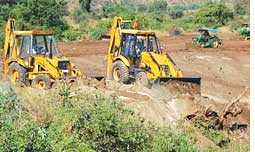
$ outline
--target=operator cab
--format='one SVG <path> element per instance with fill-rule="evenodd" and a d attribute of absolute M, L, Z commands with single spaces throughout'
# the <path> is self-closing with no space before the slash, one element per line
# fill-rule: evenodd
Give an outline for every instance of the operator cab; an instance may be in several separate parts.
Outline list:
<path fill-rule="evenodd" d="M 153 34 L 149 35 L 137 34 L 122 34 L 121 42 L 120 46 L 122 55 L 128 58 L 140 58 L 142 52 L 153 52 L 157 54 L 161 53 L 160 52 L 159 49 L 159 45 L 157 37 Z"/>
<path fill-rule="evenodd" d="M 19 53 L 20 58 L 26 58 L 29 56 L 47 56 L 50 58 L 52 58 L 54 56 L 59 56 L 59 53 L 56 42 L 55 41 L 53 33 L 49 34 L 42 33 L 44 34 L 33 32 L 32 30 L 32 33 L 27 35 L 20 35 L 20 39 L 19 37 L 20 42 L 19 46 L 20 50 L 20 55 Z"/>

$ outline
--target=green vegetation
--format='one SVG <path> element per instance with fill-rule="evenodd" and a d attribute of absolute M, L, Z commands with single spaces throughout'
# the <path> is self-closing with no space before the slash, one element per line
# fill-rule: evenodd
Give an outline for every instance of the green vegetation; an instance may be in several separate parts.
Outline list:
<path fill-rule="evenodd" d="M 85 34 L 88 38 L 98 39 L 108 31 L 110 26 L 111 26 L 111 22 L 114 16 L 117 15 L 121 16 L 126 19 L 130 19 L 134 21 L 137 19 L 141 22 L 142 28 L 149 29 L 167 31 L 170 33 L 176 33 L 176 27 L 178 27 L 178 33 L 182 33 L 185 31 L 193 31 L 201 27 L 216 28 L 222 26 L 228 25 L 229 21 L 232 21 L 235 17 L 234 13 L 235 13 L 241 10 L 241 8 L 247 8 L 241 3 L 237 3 L 234 10 L 229 8 L 222 2 L 213 2 L 209 1 L 204 3 L 199 4 L 187 5 L 170 5 L 164 0 L 154 0 L 144 4 L 130 3 L 125 1 L 121 1 L 117 3 L 109 1 L 106 1 L 103 3 L 101 8 L 93 9 L 90 8 L 89 11 L 81 4 L 79 8 L 73 14 L 73 18 L 76 19 L 76 23 L 78 23 L 86 27 Z M 107 20 L 107 24 L 105 27 L 105 20 Z M 248 13 L 246 12 L 242 12 L 243 15 Z M 91 24 L 88 23 L 90 20 Z M 86 5 L 88 2 L 86 0 Z"/>
<path fill-rule="evenodd" d="M 228 140 L 227 138 L 226 140 L 222 132 L 214 128 L 214 126 L 213 122 L 204 122 L 200 120 L 197 120 L 193 123 L 195 123 L 195 127 L 199 128 L 204 136 L 210 139 L 211 140 L 217 145 L 221 147 L 225 146 L 229 141 Z"/>
<path fill-rule="evenodd" d="M 45 151 L 49 152 L 54 151 L 142 151 L 161 151 L 165 152 L 172 151 L 197 151 L 196 143 L 196 139 L 192 131 L 182 128 L 173 129 L 169 128 L 158 127 L 147 121 L 129 109 L 125 108 L 122 102 L 114 97 L 110 98 L 103 96 L 97 92 L 91 93 L 86 92 L 78 93 L 70 98 L 72 90 L 67 85 L 59 85 L 57 90 L 53 92 L 41 92 L 31 88 L 19 90 L 15 90 L 7 84 L 1 84 L 0 101 L 1 99 L 0 108 L 0 151 Z M 48 94 L 48 98 L 43 97 Z"/>
<path fill-rule="evenodd" d="M 21 30 L 44 29 L 52 29 L 55 31 L 57 40 L 62 40 L 63 36 L 63 32 L 71 28 L 69 26 L 66 22 L 63 18 L 63 17 L 68 15 L 69 13 L 67 10 L 67 1 L 50 0 L 44 1 L 46 0 L 39 0 L 35 1 L 31 0 L 9 0 L 7 1 L 0 1 L 1 5 L 0 6 L 0 27 L 2 27 L 0 33 L 1 38 L 0 36 L 1 43 L 0 47 L 2 47 L 3 41 L 4 30 L 6 22 L 9 18 L 15 18 L 17 22 L 17 29 Z"/>
<path fill-rule="evenodd" d="M 217 28 L 217 27 L 221 26 L 226 25 L 227 22 L 231 19 L 233 19 L 234 15 L 233 11 L 228 8 L 223 4 L 219 4 L 221 3 L 217 4 L 211 4 L 206 7 L 205 7 L 201 9 L 195 13 L 194 23 L 199 24 L 202 26 L 209 27 Z"/>

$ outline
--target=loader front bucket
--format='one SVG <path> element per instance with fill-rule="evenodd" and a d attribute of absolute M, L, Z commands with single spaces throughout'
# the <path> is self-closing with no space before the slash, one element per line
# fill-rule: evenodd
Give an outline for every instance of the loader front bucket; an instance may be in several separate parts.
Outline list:
<path fill-rule="evenodd" d="M 160 77 L 156 82 L 155 80 L 155 85 L 156 85 L 168 90 L 169 92 L 170 93 L 174 95 L 186 94 L 195 95 L 193 94 L 200 95 L 201 95 L 201 87 L 200 89 L 201 82 L 201 78 L 199 77 Z"/>

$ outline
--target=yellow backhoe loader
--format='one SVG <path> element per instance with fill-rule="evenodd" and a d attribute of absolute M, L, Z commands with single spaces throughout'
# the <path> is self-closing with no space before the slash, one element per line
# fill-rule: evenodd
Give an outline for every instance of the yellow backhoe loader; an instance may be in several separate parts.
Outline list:
<path fill-rule="evenodd" d="M 53 31 L 49 30 L 15 31 L 15 26 L 16 22 L 15 19 L 9 19 L 6 26 L 5 32 L 4 53 L 3 68 L 4 76 L 12 82 L 14 83 L 18 82 L 28 84 L 41 89 L 46 89 L 50 88 L 53 83 L 57 80 L 61 80 L 72 81 L 78 77 L 80 77 L 82 74 L 78 68 L 65 57 L 60 55 L 58 50 L 57 45 L 54 39 L 54 35 Z"/>
<path fill-rule="evenodd" d="M 169 54 L 163 54 L 159 45 L 155 32 L 135 29 L 123 29 L 121 24 L 122 22 L 122 18 L 116 16 L 114 19 L 111 31 L 111 35 L 107 58 L 107 79 L 111 79 L 123 83 L 130 83 L 134 82 L 141 83 L 146 86 L 150 87 L 161 82 L 175 82 L 179 81 L 190 84 L 200 85 L 201 78 L 189 77 L 183 77 L 183 71 L 175 69 L 176 64 L 170 56 Z"/>

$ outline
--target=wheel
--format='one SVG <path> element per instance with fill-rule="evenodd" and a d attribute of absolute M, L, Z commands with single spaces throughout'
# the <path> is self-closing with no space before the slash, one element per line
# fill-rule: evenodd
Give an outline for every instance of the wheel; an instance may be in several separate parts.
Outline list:
<path fill-rule="evenodd" d="M 219 46 L 219 41 L 217 40 L 213 40 L 211 44 L 212 47 L 214 48 L 218 48 Z"/>
<path fill-rule="evenodd" d="M 118 82 L 127 83 L 129 82 L 129 71 L 127 67 L 126 67 L 122 61 L 117 61 L 113 64 L 112 69 L 112 79 Z"/>
<path fill-rule="evenodd" d="M 17 63 L 15 62 L 14 62 L 10 64 L 8 70 L 8 80 L 10 80 L 12 84 L 13 82 L 14 84 L 18 82 L 21 83 L 25 83 L 26 79 L 26 69 Z"/>
<path fill-rule="evenodd" d="M 200 43 L 200 48 L 205 48 L 205 44 L 204 43 Z"/>
<path fill-rule="evenodd" d="M 147 87 L 148 87 L 149 83 L 148 77 L 147 76 L 145 72 L 139 72 L 136 76 L 136 82 L 137 84 L 141 84 Z"/>
<path fill-rule="evenodd" d="M 50 88 L 51 87 L 51 83 L 49 78 L 47 77 L 49 76 L 43 75 L 37 75 L 32 81 L 32 87 L 34 87 L 39 89 L 43 89 L 45 90 Z"/>

